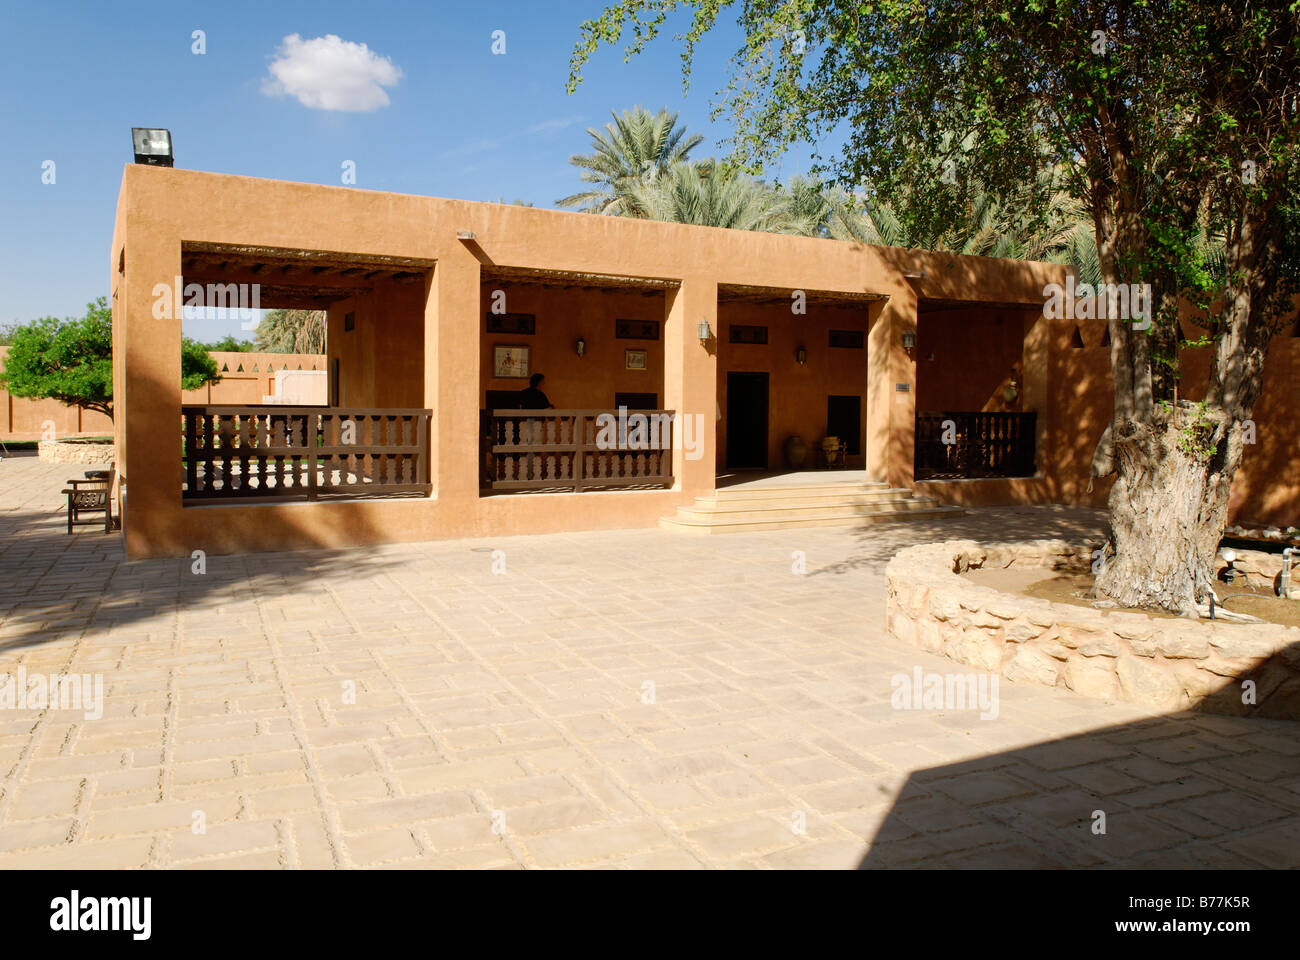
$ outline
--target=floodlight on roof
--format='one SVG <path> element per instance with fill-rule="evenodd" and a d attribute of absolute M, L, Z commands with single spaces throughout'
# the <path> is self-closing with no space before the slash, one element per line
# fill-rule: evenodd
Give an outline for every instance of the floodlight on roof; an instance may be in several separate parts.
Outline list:
<path fill-rule="evenodd" d="M 172 167 L 174 162 L 172 141 L 170 131 L 166 129 L 154 128 L 131 128 L 135 163 Z"/>

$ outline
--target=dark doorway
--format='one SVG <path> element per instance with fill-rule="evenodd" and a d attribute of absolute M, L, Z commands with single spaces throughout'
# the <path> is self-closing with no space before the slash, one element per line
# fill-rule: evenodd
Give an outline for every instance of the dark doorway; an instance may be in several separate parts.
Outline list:
<path fill-rule="evenodd" d="M 654 393 L 634 393 L 616 392 L 614 404 L 615 408 L 625 407 L 630 410 L 658 410 L 658 395 Z"/>
<path fill-rule="evenodd" d="M 726 449 L 726 467 L 731 468 L 766 468 L 768 464 L 768 374 L 753 372 L 727 372 Z"/>
<path fill-rule="evenodd" d="M 519 390 L 506 391 L 500 390 L 487 390 L 486 395 L 486 403 L 485 410 L 490 411 L 496 409 L 519 409 Z"/>
<path fill-rule="evenodd" d="M 861 396 L 840 396 L 832 395 L 828 397 L 826 434 L 840 439 L 844 445 L 846 455 L 858 457 L 861 453 Z"/>

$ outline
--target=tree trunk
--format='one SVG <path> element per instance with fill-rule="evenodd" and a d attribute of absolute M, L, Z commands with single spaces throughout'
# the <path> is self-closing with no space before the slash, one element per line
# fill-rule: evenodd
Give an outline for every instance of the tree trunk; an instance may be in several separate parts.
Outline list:
<path fill-rule="evenodd" d="M 1216 552 L 1226 523 L 1232 479 L 1241 460 L 1241 434 L 1226 420 L 1212 420 L 1213 414 L 1182 406 L 1147 423 L 1130 420 L 1118 422 L 1113 440 L 1116 478 L 1109 497 L 1112 533 L 1096 583 L 1096 591 L 1122 606 L 1154 608 L 1192 617 L 1213 591 Z"/>

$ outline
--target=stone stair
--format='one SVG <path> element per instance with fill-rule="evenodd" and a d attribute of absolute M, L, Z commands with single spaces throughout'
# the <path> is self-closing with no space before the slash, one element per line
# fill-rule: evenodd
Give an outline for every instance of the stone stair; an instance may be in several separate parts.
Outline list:
<path fill-rule="evenodd" d="M 844 526 L 912 519 L 958 516 L 966 512 L 958 507 L 943 505 L 935 497 L 920 495 L 876 481 L 814 483 L 724 488 L 709 496 L 697 497 L 694 505 L 678 507 L 677 516 L 660 518 L 660 527 L 708 534 L 807 527 Z"/>

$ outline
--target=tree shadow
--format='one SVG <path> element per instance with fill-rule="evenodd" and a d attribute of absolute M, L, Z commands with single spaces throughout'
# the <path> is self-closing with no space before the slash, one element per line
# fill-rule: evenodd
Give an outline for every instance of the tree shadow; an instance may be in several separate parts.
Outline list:
<path fill-rule="evenodd" d="M 1179 711 L 912 772 L 904 783 L 860 863 L 860 869 L 907 868 L 983 869 L 994 868 L 1300 868 L 1300 743 L 1295 722 Z M 1232 681 L 1215 693 L 1224 701 L 1236 700 L 1239 710 L 1266 710 L 1271 696 L 1261 692 L 1259 708 L 1240 707 L 1241 686 Z M 998 722 L 970 713 L 965 726 L 997 735 Z M 956 724 L 964 721 L 951 711 L 935 716 L 937 723 Z M 1269 660 L 1255 672 L 1262 675 L 1279 665 Z M 1277 656 L 1293 659 L 1298 651 L 1288 650 Z"/>
<path fill-rule="evenodd" d="M 808 572 L 808 576 L 841 574 L 857 568 L 882 573 L 884 567 L 897 552 L 909 546 L 952 539 L 995 540 L 1031 540 L 1060 539 L 1081 544 L 1102 544 L 1109 529 L 1107 515 L 1091 508 L 1050 504 L 1014 507 L 967 508 L 966 514 L 911 518 L 904 516 L 895 521 L 865 525 L 853 531 L 859 545 L 852 557 Z"/>
<path fill-rule="evenodd" d="M 0 482 L 19 480 L 35 491 L 25 502 L 0 508 L 0 654 L 77 638 L 88 630 L 109 638 L 141 639 L 149 620 L 172 611 L 186 614 L 210 612 L 213 626 L 234 625 L 223 608 L 249 598 L 299 601 L 304 605 L 320 601 L 328 582 L 354 583 L 407 565 L 419 546 L 413 543 L 339 549 L 328 546 L 334 531 L 315 522 L 311 511 L 301 511 L 290 541 L 295 551 L 230 555 L 207 554 L 200 569 L 193 556 L 135 561 L 126 560 L 122 535 L 84 527 L 69 535 L 66 531 L 66 508 L 58 498 L 64 476 L 80 472 L 76 466 L 23 463 L 23 477 L 5 476 L 11 464 L 0 462 Z M 365 538 L 368 531 L 351 520 L 349 533 Z M 302 548 L 304 540 L 319 546 Z"/>

